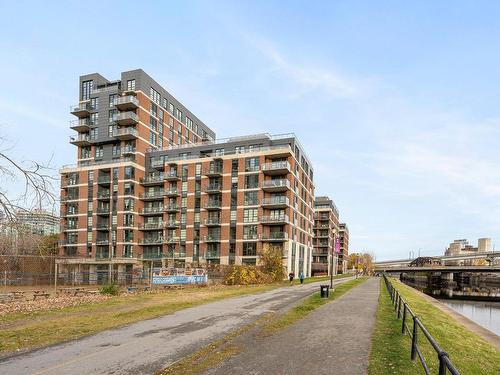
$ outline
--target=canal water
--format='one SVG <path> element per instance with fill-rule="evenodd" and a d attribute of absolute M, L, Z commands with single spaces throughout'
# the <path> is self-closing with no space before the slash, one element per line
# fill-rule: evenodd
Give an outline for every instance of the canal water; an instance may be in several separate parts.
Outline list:
<path fill-rule="evenodd" d="M 440 300 L 440 301 L 456 311 L 470 319 L 476 323 L 500 336 L 500 302 L 485 302 L 475 301 L 453 300 Z"/>

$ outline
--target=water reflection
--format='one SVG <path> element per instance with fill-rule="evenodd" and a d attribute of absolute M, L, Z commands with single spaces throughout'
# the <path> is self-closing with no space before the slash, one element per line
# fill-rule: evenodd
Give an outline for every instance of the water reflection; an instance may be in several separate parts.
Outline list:
<path fill-rule="evenodd" d="M 474 301 L 452 300 L 442 300 L 440 301 L 461 314 L 472 320 L 478 324 L 500 336 L 500 302 L 484 302 Z"/>

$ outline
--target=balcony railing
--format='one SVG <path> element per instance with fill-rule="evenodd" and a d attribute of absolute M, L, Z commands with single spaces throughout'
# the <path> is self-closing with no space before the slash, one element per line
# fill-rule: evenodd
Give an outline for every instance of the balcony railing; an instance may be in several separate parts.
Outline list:
<path fill-rule="evenodd" d="M 207 218 L 204 220 L 204 224 L 207 226 L 214 226 L 221 225 L 221 219 L 219 218 Z"/>
<path fill-rule="evenodd" d="M 262 216 L 260 219 L 261 223 L 268 224 L 284 224 L 289 222 L 289 220 L 288 215 L 277 215 L 275 216 Z"/>
<path fill-rule="evenodd" d="M 164 190 L 162 189 L 157 191 L 144 193 L 140 194 L 140 199 L 146 200 L 149 199 L 163 199 L 164 195 Z"/>
<path fill-rule="evenodd" d="M 139 229 L 142 230 L 162 230 L 163 228 L 163 222 L 156 222 L 152 223 L 142 223 L 139 225 Z"/>
<path fill-rule="evenodd" d="M 113 137 L 124 140 L 132 139 L 137 138 L 138 134 L 137 130 L 135 128 L 129 127 L 125 127 L 127 128 L 122 128 L 114 130 L 113 133 Z"/>
<path fill-rule="evenodd" d="M 167 228 L 175 228 L 179 226 L 179 220 L 167 220 L 164 225 L 166 229 Z"/>
<path fill-rule="evenodd" d="M 178 204 L 174 203 L 169 203 L 171 204 L 166 204 L 164 207 L 164 211 L 167 212 L 174 212 L 179 210 L 180 208 Z"/>
<path fill-rule="evenodd" d="M 153 184 L 163 184 L 164 177 L 162 172 L 157 175 L 151 175 L 140 179 L 140 183 L 144 185 Z"/>
<path fill-rule="evenodd" d="M 261 185 L 262 189 L 278 191 L 290 189 L 290 183 L 288 179 L 277 179 L 275 180 L 267 180 L 263 181 Z"/>
<path fill-rule="evenodd" d="M 98 179 L 98 184 L 107 184 L 111 183 L 111 177 L 109 176 L 99 176 Z"/>
<path fill-rule="evenodd" d="M 74 120 L 70 121 L 70 128 L 76 131 L 81 132 L 87 132 L 89 131 L 91 127 L 95 126 L 94 122 L 89 119 L 91 118 L 80 118 L 82 119 Z"/>
<path fill-rule="evenodd" d="M 263 198 L 261 201 L 261 205 L 264 206 L 287 206 L 289 205 L 289 201 L 288 197 L 284 196 L 276 196 L 278 197 Z"/>
<path fill-rule="evenodd" d="M 258 239 L 258 235 L 256 233 L 254 234 L 243 234 L 243 239 L 246 240 L 256 240 Z"/>
<path fill-rule="evenodd" d="M 209 193 L 214 192 L 220 192 L 222 189 L 222 185 L 217 183 L 212 183 L 214 184 L 208 184 L 205 189 L 205 192 Z"/>
<path fill-rule="evenodd" d="M 76 136 L 70 136 L 70 143 L 71 143 L 78 146 L 90 145 L 90 142 L 91 140 L 88 134 L 79 134 Z"/>
<path fill-rule="evenodd" d="M 70 107 L 70 113 L 78 117 L 86 117 L 90 115 L 90 111 L 94 110 L 94 109 L 90 103 L 90 101 L 86 101 Z"/>
<path fill-rule="evenodd" d="M 210 176 L 217 176 L 222 174 L 223 173 L 223 169 L 222 167 L 214 166 L 215 167 L 210 167 L 205 169 L 204 172 L 205 175 Z"/>
<path fill-rule="evenodd" d="M 221 209 L 222 207 L 222 202 L 218 201 L 207 201 L 209 202 L 205 203 L 204 208 L 208 210 L 213 209 Z"/>
<path fill-rule="evenodd" d="M 221 237 L 220 234 L 216 234 L 218 235 L 207 235 L 203 237 L 205 242 L 219 242 L 221 241 Z"/>
<path fill-rule="evenodd" d="M 220 251 L 206 251 L 204 257 L 205 259 L 209 259 L 220 258 Z"/>
<path fill-rule="evenodd" d="M 163 168 L 165 163 L 163 159 L 161 158 L 155 158 L 151 160 L 151 167 L 154 168 Z"/>
<path fill-rule="evenodd" d="M 165 255 L 161 252 L 145 252 L 142 254 L 142 258 L 145 259 L 160 259 L 164 257 Z"/>
<path fill-rule="evenodd" d="M 178 188 L 167 188 L 166 190 L 165 188 L 164 195 L 169 196 L 175 196 L 179 195 L 179 193 L 177 189 Z"/>
<path fill-rule="evenodd" d="M 172 171 L 165 172 L 164 175 L 164 179 L 167 180 L 175 180 L 179 179 L 179 175 L 178 175 L 177 171 L 173 170 L 175 171 L 170 170 Z"/>
<path fill-rule="evenodd" d="M 167 238 L 166 236 L 164 243 L 169 244 L 174 244 L 179 242 L 180 241 L 180 237 L 178 236 L 168 236 Z"/>
<path fill-rule="evenodd" d="M 62 179 L 61 186 L 62 188 L 66 188 L 72 186 L 76 186 L 78 183 L 78 179 L 64 179 L 63 181 Z"/>
<path fill-rule="evenodd" d="M 117 123 L 119 125 L 131 125 L 136 124 L 139 120 L 139 119 L 136 113 L 131 111 L 125 111 L 127 112 L 122 112 L 118 113 L 113 116 L 113 121 Z"/>
<path fill-rule="evenodd" d="M 163 214 L 164 210 L 163 206 L 158 206 L 160 207 L 146 207 L 141 209 L 140 212 L 141 215 L 162 214 Z"/>
<path fill-rule="evenodd" d="M 135 96 L 129 95 L 127 96 L 117 97 L 115 100 L 114 104 L 116 108 L 122 110 L 126 110 L 135 109 L 139 107 L 139 101 Z"/>
<path fill-rule="evenodd" d="M 261 233 L 260 239 L 263 241 L 285 241 L 289 239 L 288 234 L 287 232 L 283 232 L 279 231 L 281 232 L 273 232 L 262 234 Z"/>
<path fill-rule="evenodd" d="M 101 199 L 105 200 L 110 199 L 110 194 L 109 192 L 107 193 L 98 193 L 97 196 L 98 199 Z"/>
<path fill-rule="evenodd" d="M 136 152 L 136 148 L 132 146 L 126 146 L 121 148 L 121 154 L 123 155 L 127 155 L 132 154 Z"/>
<path fill-rule="evenodd" d="M 277 162 L 272 162 L 263 164 L 261 168 L 264 173 L 267 174 L 284 174 L 290 171 L 291 169 L 290 163 L 287 161 L 275 161 Z"/>
<path fill-rule="evenodd" d="M 163 237 L 157 237 L 153 238 L 144 238 L 140 239 L 139 244 L 142 245 L 161 245 L 163 242 Z"/>

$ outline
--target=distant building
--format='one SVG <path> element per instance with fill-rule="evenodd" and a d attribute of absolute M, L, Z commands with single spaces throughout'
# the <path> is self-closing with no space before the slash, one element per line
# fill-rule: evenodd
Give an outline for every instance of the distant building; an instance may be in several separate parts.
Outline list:
<path fill-rule="evenodd" d="M 421 267 L 436 266 L 440 266 L 441 264 L 441 260 L 437 258 L 431 257 L 419 257 L 415 259 L 408 265 L 411 267 Z"/>
<path fill-rule="evenodd" d="M 452 243 L 451 242 L 443 255 L 447 256 L 470 254 L 481 252 L 492 252 L 492 245 L 491 238 L 479 238 L 478 241 L 478 247 L 469 244 L 468 240 L 462 239 L 454 240 Z M 475 261 L 468 260 L 452 261 L 448 260 L 445 265 L 472 265 Z"/>
<path fill-rule="evenodd" d="M 41 235 L 46 235 L 55 234 L 59 233 L 60 223 L 60 218 L 57 216 L 45 210 L 36 209 L 32 211 L 18 211 L 16 214 L 17 224 L 30 231 L 31 233 Z"/>
<path fill-rule="evenodd" d="M 479 238 L 478 241 L 478 252 L 489 252 L 493 251 L 492 243 L 491 238 Z"/>
<path fill-rule="evenodd" d="M 333 200 L 326 196 L 319 196 L 315 198 L 314 205 L 314 244 L 311 270 L 312 275 L 331 274 L 329 273 L 337 274 L 338 253 L 334 253 L 335 241 L 339 235 L 339 212 Z M 334 263 L 332 266 L 332 260 Z"/>
<path fill-rule="evenodd" d="M 347 273 L 347 268 L 349 251 L 349 231 L 348 227 L 346 223 L 340 223 L 339 228 L 340 252 L 338 256 L 338 273 Z"/>

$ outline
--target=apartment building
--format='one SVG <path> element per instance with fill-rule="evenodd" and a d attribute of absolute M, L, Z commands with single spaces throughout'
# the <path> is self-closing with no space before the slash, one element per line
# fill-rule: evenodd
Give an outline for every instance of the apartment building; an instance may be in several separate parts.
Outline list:
<path fill-rule="evenodd" d="M 46 235 L 55 234 L 59 233 L 60 225 L 60 218 L 52 213 L 46 210 L 40 209 L 35 209 L 31 211 L 27 211 L 20 210 L 16 212 L 16 222 L 13 224 L 16 226 L 21 226 L 30 231 L 31 233 L 41 235 Z"/>
<path fill-rule="evenodd" d="M 340 251 L 338 255 L 338 273 L 346 273 L 347 269 L 349 250 L 349 231 L 348 227 L 346 223 L 339 223 L 339 231 Z"/>
<path fill-rule="evenodd" d="M 276 249 L 282 252 L 284 264 L 289 271 L 311 275 L 314 188 L 312 165 L 294 134 L 275 136 L 265 134 L 216 140 L 214 132 L 209 128 L 142 70 L 123 72 L 119 81 L 109 81 L 97 73 L 80 77 L 79 103 L 70 111 L 77 118 L 70 125 L 78 133 L 69 140 L 77 146 L 77 164 L 61 169 L 61 220 L 62 226 L 60 271 L 82 282 L 104 282 L 114 275 L 148 274 L 150 267 L 216 264 L 256 264 L 262 249 Z"/>
<path fill-rule="evenodd" d="M 110 81 L 97 73 L 80 76 L 78 104 L 71 107 L 70 112 L 76 118 L 70 122 L 70 127 L 77 133 L 69 139 L 77 148 L 77 164 L 61 169 L 61 223 L 62 227 L 60 255 L 64 257 L 59 271 L 74 275 L 98 275 L 103 278 L 110 277 L 113 272 L 121 274 L 143 271 L 136 259 L 142 255 L 139 244 L 143 234 L 138 226 L 143 203 L 138 197 L 145 192 L 139 181 L 145 177 L 146 154 L 150 151 L 172 145 L 182 145 L 213 140 L 216 134 L 169 93 L 142 70 L 134 70 L 121 73 L 121 80 Z"/>
<path fill-rule="evenodd" d="M 318 275 L 325 274 L 329 275 L 333 272 L 335 276 L 337 273 L 338 254 L 334 252 L 335 242 L 339 234 L 339 212 L 333 200 L 326 196 L 319 196 L 315 198 L 314 207 L 315 211 L 314 216 L 314 245 L 312 265 L 312 275 Z"/>

